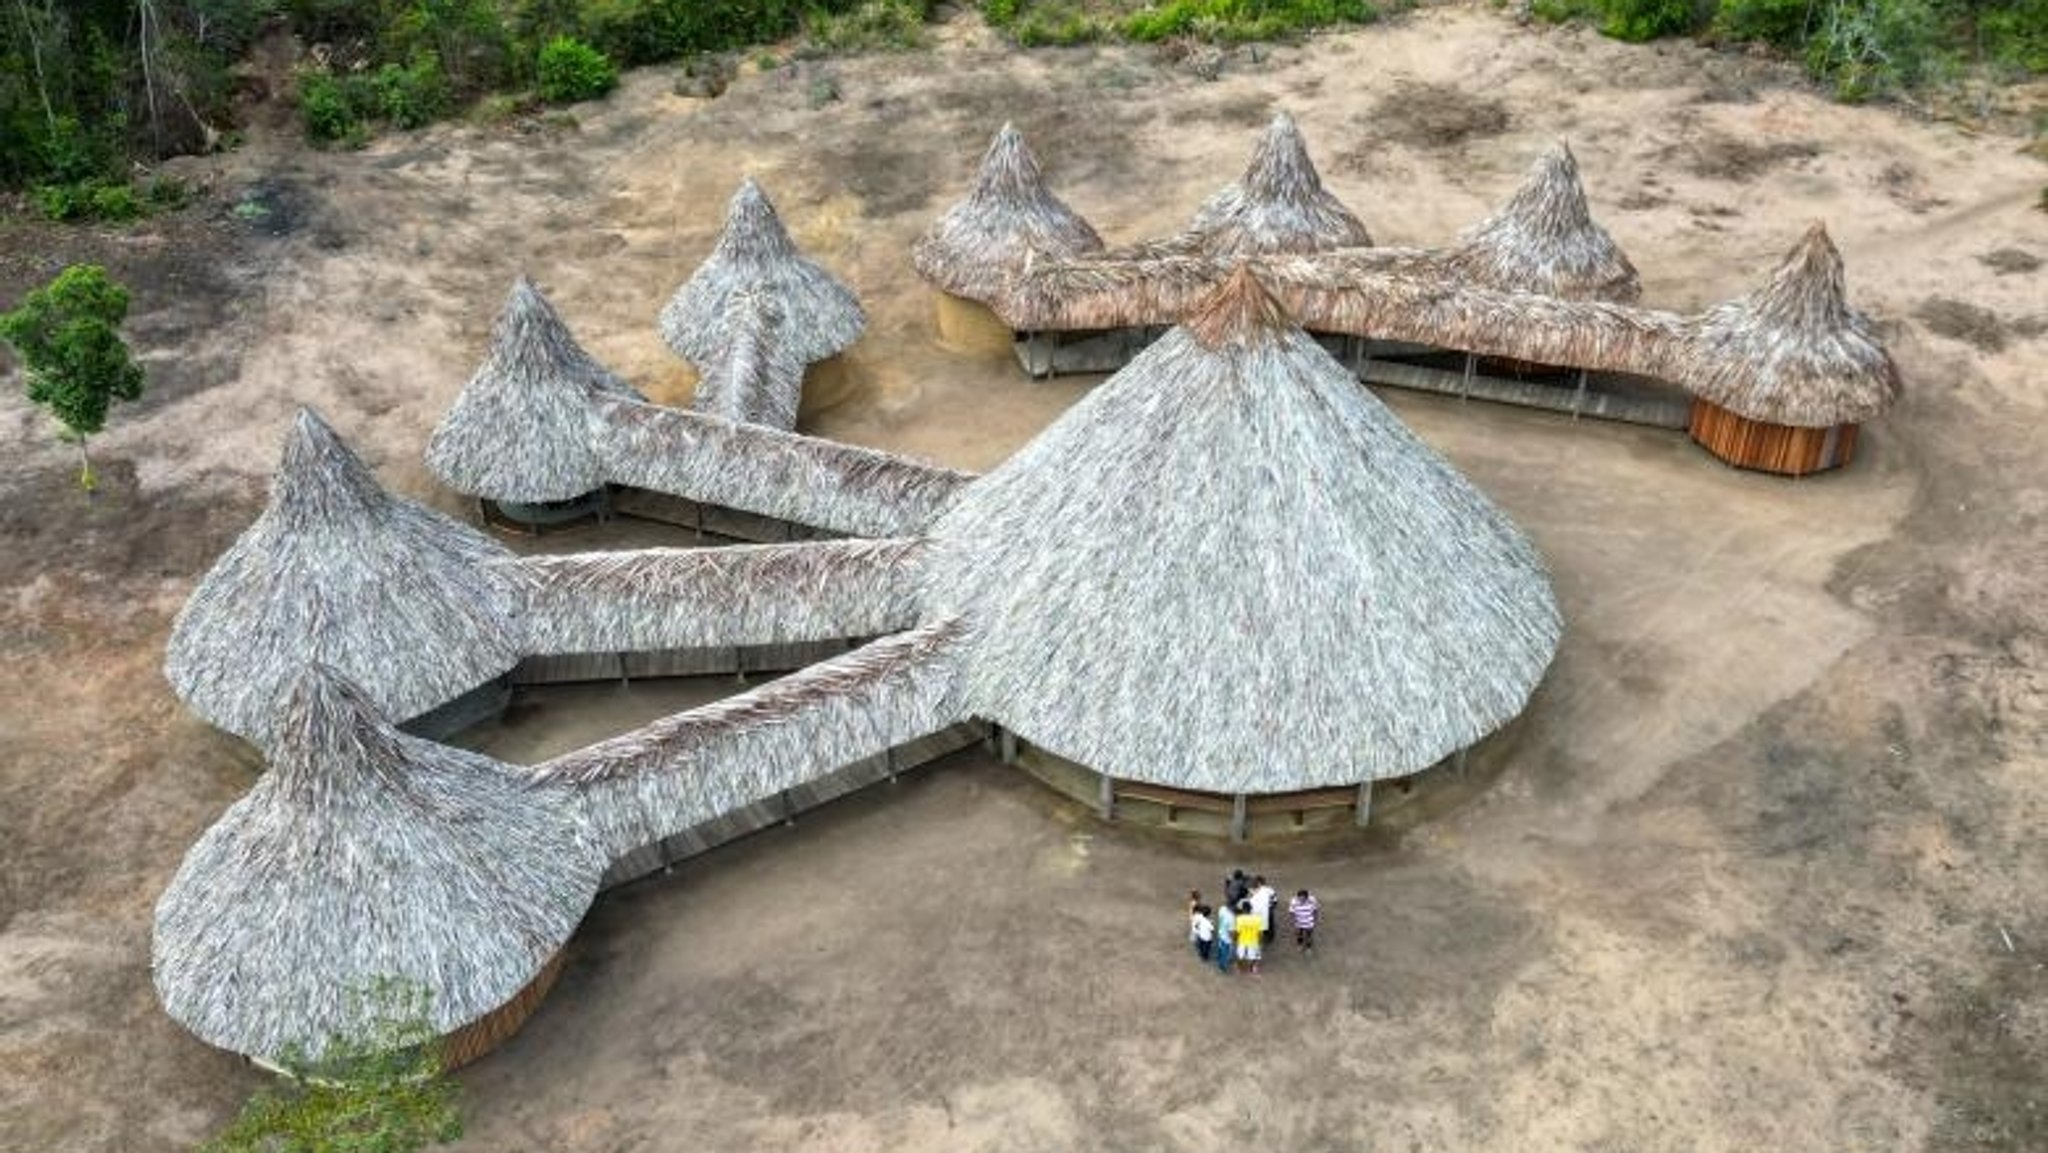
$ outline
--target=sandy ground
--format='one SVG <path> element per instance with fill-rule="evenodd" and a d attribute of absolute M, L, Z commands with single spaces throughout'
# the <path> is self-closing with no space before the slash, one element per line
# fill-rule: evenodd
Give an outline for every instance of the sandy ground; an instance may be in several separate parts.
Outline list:
<path fill-rule="evenodd" d="M 993 128 L 1017 118 L 1068 198 L 1117 240 L 1169 230 L 1236 168 L 1273 109 L 1299 117 L 1332 183 L 1385 243 L 1439 242 L 1505 194 L 1542 142 L 1569 137 L 1602 219 L 1642 268 L 1650 302 L 1689 308 L 1751 287 L 1812 217 L 1825 218 L 1846 255 L 1854 298 L 1884 318 L 1911 389 L 1847 473 L 1795 484 L 1726 471 L 1674 435 L 1400 395 L 1389 403 L 1524 523 L 1552 563 L 1570 631 L 1526 719 L 1486 753 L 1472 797 L 1425 822 L 1270 851 L 1240 862 L 1324 891 L 1331 921 L 1323 954 L 1229 986 L 1182 954 L 1178 897 L 1236 862 L 1223 849 L 1101 826 L 1000 767 L 967 755 L 601 900 L 551 1001 L 508 1047 L 463 1074 L 473 1150 L 1195 1149 L 1217 1145 L 1481 1151 L 2036 1150 L 2048 1147 L 2047 677 L 2048 463 L 2044 463 L 2048 217 L 2030 209 L 2048 172 L 2011 138 L 1825 103 L 1752 59 L 1518 27 L 1485 10 L 1444 9 L 1232 63 L 1209 83 L 1137 49 L 1002 53 L 957 24 L 935 51 L 751 74 L 716 102 L 672 96 L 669 72 L 647 70 L 569 124 L 433 129 L 332 156 L 269 141 L 188 167 L 211 188 L 201 207 L 125 234 L 0 225 L 0 292 L 10 295 L 68 259 L 103 259 L 133 283 L 154 390 L 97 443 L 107 489 L 89 505 L 16 388 L 0 393 L 0 494 L 0 1150 L 176 1149 L 215 1130 L 258 1077 L 186 1035 L 157 1008 L 147 973 L 149 909 L 189 843 L 253 778 L 247 755 L 181 711 L 157 671 L 168 622 L 196 577 L 253 515 L 292 407 L 316 403 L 395 487 L 460 512 L 419 463 L 426 435 L 467 374 L 514 273 L 536 274 L 592 349 L 658 397 L 688 392 L 651 321 L 709 244 L 737 178 L 761 176 L 804 244 L 858 287 L 873 316 L 847 385 L 806 419 L 814 432 L 980 468 L 996 464 L 1089 385 L 1027 382 L 1007 363 L 940 352 L 907 244 L 960 189 Z M 478 741 L 512 758 L 536 757 L 734 685 L 540 697 Z"/>

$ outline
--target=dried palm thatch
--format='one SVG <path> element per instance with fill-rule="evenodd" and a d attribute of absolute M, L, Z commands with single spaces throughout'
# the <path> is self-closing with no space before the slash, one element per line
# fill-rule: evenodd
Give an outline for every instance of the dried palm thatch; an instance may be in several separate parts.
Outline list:
<path fill-rule="evenodd" d="M 710 257 L 681 286 L 659 316 L 660 329 L 671 348 L 703 373 L 726 354 L 742 326 L 761 323 L 760 302 L 769 302 L 779 316 L 775 339 L 784 356 L 799 367 L 835 354 L 854 343 L 864 328 L 865 316 L 852 291 L 798 251 L 764 192 L 748 177 L 730 201 L 724 229 Z M 788 384 L 764 375 L 747 384 L 764 387 Z M 758 362 L 765 370 L 772 362 Z"/>
<path fill-rule="evenodd" d="M 966 668 L 965 707 L 1067 758 L 1116 776 L 1219 792 L 1275 792 L 1413 773 L 1482 737 L 1521 711 L 1554 654 L 1561 622 L 1541 558 L 1505 515 L 1423 444 L 1292 321 L 1248 269 L 1241 269 L 1177 329 L 1155 343 L 1007 462 L 964 492 L 934 525 L 927 615 L 960 614 L 977 633 Z"/>
<path fill-rule="evenodd" d="M 806 365 L 792 353 L 792 341 L 782 304 L 771 295 L 751 286 L 737 291 L 728 300 L 726 342 L 710 360 L 702 364 L 691 406 L 694 411 L 730 420 L 789 430 L 795 427 L 800 406 Z"/>
<path fill-rule="evenodd" d="M 593 390 L 641 400 L 640 394 L 589 356 L 532 281 L 520 276 L 493 328 L 489 353 L 432 434 L 426 456 L 428 467 L 445 483 L 461 492 L 487 494 L 498 500 L 534 503 L 572 499 L 603 486 L 602 464 L 591 447 L 588 425 L 589 394 Z"/>
<path fill-rule="evenodd" d="M 598 445 L 613 481 L 854 536 L 883 537 L 913 536 L 974 476 L 895 455 L 767 428 L 612 398 L 600 398 L 596 404 Z"/>
<path fill-rule="evenodd" d="M 273 1061 L 294 1045 L 316 1058 L 328 1039 L 364 1028 L 348 992 L 391 977 L 431 989 L 430 1023 L 445 1034 L 497 1008 L 521 991 L 570 936 L 593 899 L 605 859 L 587 839 L 568 796 L 488 758 L 405 735 L 391 727 L 369 695 L 333 669 L 317 664 L 300 669 L 282 704 L 270 769 L 192 848 L 157 906 L 151 959 L 158 993 L 170 1015 L 213 1045 Z"/>
<path fill-rule="evenodd" d="M 527 652 L 531 655 L 643 651 L 714 646 L 769 645 L 882 635 L 916 624 L 916 585 L 925 544 L 917 539 L 831 541 L 699 549 L 668 549 L 526 557 L 496 563 L 518 570 L 512 580 L 523 589 Z"/>
<path fill-rule="evenodd" d="M 1760 291 L 1718 306 L 1691 323 L 1686 357 L 1675 378 L 1697 396 L 1752 420 L 1796 427 L 1821 427 L 1857 423 L 1882 414 L 1896 399 L 1901 386 L 1897 367 L 1878 339 L 1869 317 L 1848 305 L 1842 260 L 1822 225 L 1816 221 Z"/>
<path fill-rule="evenodd" d="M 940 730 L 963 719 L 956 690 L 963 629 L 958 621 L 941 620 L 877 641 L 838 658 L 812 666 L 747 693 L 683 713 L 538 766 L 532 771 L 538 782 L 572 787 L 593 835 L 613 858 L 679 833 L 705 821 L 801 785 L 833 769 Z"/>
<path fill-rule="evenodd" d="M 1572 300 L 1600 300 L 1631 304 L 1641 296 L 1637 271 L 1604 229 L 1592 219 L 1574 157 L 1561 140 L 1543 151 L 1522 185 L 1500 210 L 1467 232 L 1445 254 L 1444 269 L 1478 286 Z"/>
<path fill-rule="evenodd" d="M 1274 117 L 1256 147 L 1248 167 L 1239 181 L 1222 189 L 1203 204 L 1184 233 L 1168 243 L 1183 243 L 1192 251 L 1221 256 L 1316 252 L 1333 248 L 1367 246 L 1373 242 L 1361 221 L 1324 187 L 1307 150 L 1306 142 L 1291 116 L 1283 112 Z"/>
<path fill-rule="evenodd" d="M 956 296 L 985 303 L 993 299 L 1009 276 L 1039 259 L 1063 260 L 1099 252 L 1104 244 L 1095 229 L 1047 188 L 1039 163 L 1020 133 L 1007 122 L 990 144 L 968 196 L 947 210 L 914 244 L 911 257 L 914 269 L 933 285 Z"/>
<path fill-rule="evenodd" d="M 265 744 L 286 692 L 304 665 L 318 660 L 357 681 L 384 714 L 407 720 L 510 670 L 519 661 L 521 640 L 514 594 L 482 562 L 510 555 L 486 537 L 429 509 L 386 493 L 367 469 L 312 410 L 302 408 L 288 437 L 267 508 L 201 580 L 174 623 L 164 671 L 180 698 L 212 724 Z"/>

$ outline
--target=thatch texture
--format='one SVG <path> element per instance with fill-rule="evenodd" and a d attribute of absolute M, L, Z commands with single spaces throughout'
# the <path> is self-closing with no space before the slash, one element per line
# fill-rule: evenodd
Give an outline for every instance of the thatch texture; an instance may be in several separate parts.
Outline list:
<path fill-rule="evenodd" d="M 601 488 L 604 482 L 602 464 L 592 448 L 588 422 L 591 390 L 638 399 L 640 394 L 602 366 L 580 346 L 557 313 L 529 279 L 520 276 L 493 328 L 489 353 L 432 434 L 425 457 L 430 470 L 453 489 L 505 501 L 536 503 L 571 499 Z"/>
<path fill-rule="evenodd" d="M 953 295 L 985 303 L 994 299 L 1007 278 L 1035 261 L 1068 259 L 1098 252 L 1104 245 L 1094 228 L 1049 190 L 1035 155 L 1015 128 L 1006 123 L 990 144 L 968 196 L 948 209 L 912 246 L 912 265 L 928 282 Z"/>
<path fill-rule="evenodd" d="M 790 430 L 795 427 L 802 395 L 806 365 L 793 351 L 794 342 L 782 304 L 770 293 L 751 287 L 736 291 L 728 300 L 725 342 L 711 358 L 699 365 L 700 374 L 690 407 L 695 411 L 720 418 Z"/>
<path fill-rule="evenodd" d="M 1822 225 L 1816 222 L 1761 289 L 1746 297 L 1717 306 L 1692 323 L 1685 362 L 1675 378 L 1697 396 L 1752 420 L 1797 427 L 1820 427 L 1861 422 L 1881 414 L 1895 401 L 1901 385 L 1898 371 L 1867 316 L 1848 305 L 1842 260 Z"/>
<path fill-rule="evenodd" d="M 866 320 L 854 293 L 798 251 L 763 190 L 749 177 L 731 199 L 723 232 L 709 257 L 676 292 L 659 317 L 660 329 L 669 346 L 703 373 L 726 354 L 742 326 L 760 323 L 763 302 L 778 313 L 776 345 L 798 367 L 838 353 L 858 339 Z M 755 381 L 765 387 L 776 382 L 765 374 Z"/>
<path fill-rule="evenodd" d="M 497 563 L 517 570 L 514 580 L 523 589 L 526 650 L 530 655 L 653 651 L 682 648 L 769 645 L 882 635 L 915 625 L 923 540 L 849 540 L 802 543 L 524 557 Z"/>
<path fill-rule="evenodd" d="M 1216 792 L 1277 792 L 1413 773 L 1484 736 L 1521 711 L 1554 654 L 1561 623 L 1541 558 L 1499 510 L 1421 442 L 1288 318 L 1247 269 L 1239 271 L 1218 293 L 1003 465 L 971 487 L 935 522 L 927 614 L 961 614 L 977 633 L 966 671 L 966 708 L 1066 758 L 1115 776 Z"/>
<path fill-rule="evenodd" d="M 211 1044 L 271 1061 L 295 1044 L 314 1057 L 334 1034 L 352 1034 L 368 1023 L 350 1016 L 363 1008 L 347 995 L 385 978 L 415 984 L 431 991 L 430 1018 L 437 1031 L 447 1033 L 495 1009 L 520 992 L 570 937 L 594 896 L 604 860 L 588 841 L 568 795 L 488 758 L 401 734 L 386 722 L 369 696 L 332 670 L 316 665 L 301 671 L 283 702 L 269 771 L 195 843 L 157 906 L 151 962 L 159 995 L 171 1015 Z"/>
<path fill-rule="evenodd" d="M 914 536 L 974 476 L 873 450 L 672 409 L 602 397 L 597 404 L 600 445 L 610 477 L 617 482 L 855 536 L 882 537 Z"/>
<path fill-rule="evenodd" d="M 1561 140 L 1544 151 L 1524 182 L 1500 210 L 1467 232 L 1445 254 L 1444 267 L 1451 273 L 1479 286 L 1573 300 L 1599 300 L 1631 304 L 1641 295 L 1637 271 L 1604 229 L 1592 219 L 1573 154 Z"/>
<path fill-rule="evenodd" d="M 1368 246 L 1373 242 L 1361 221 L 1325 188 L 1308 152 L 1306 142 L 1291 116 L 1283 112 L 1276 115 L 1265 130 L 1241 179 L 1205 201 L 1179 240 L 1194 251 L 1220 256 L 1315 252 L 1334 248 Z"/>
<path fill-rule="evenodd" d="M 267 508 L 201 580 L 174 623 L 164 670 L 175 691 L 200 717 L 261 744 L 266 741 L 285 693 L 306 663 L 320 661 L 359 682 L 382 713 L 403 720 L 427 711 L 511 669 L 520 660 L 520 631 L 513 592 L 485 569 L 484 562 L 509 555 L 491 540 L 445 516 L 387 493 L 317 414 L 302 408 L 288 437 Z"/>
<path fill-rule="evenodd" d="M 872 643 L 836 659 L 811 666 L 749 692 L 686 712 L 546 763 L 533 770 L 536 781 L 572 787 L 594 836 L 614 858 L 681 832 L 700 823 L 806 783 L 834 769 L 963 721 L 956 689 L 962 630 L 958 621 L 940 620 Z"/>

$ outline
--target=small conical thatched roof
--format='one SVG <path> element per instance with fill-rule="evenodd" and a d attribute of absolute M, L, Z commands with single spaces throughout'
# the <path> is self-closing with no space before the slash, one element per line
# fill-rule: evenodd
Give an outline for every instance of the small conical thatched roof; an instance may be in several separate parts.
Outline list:
<path fill-rule="evenodd" d="M 269 771 L 195 844 L 157 905 L 152 957 L 156 988 L 168 1013 L 214 1046 L 270 1060 L 297 1044 L 314 1057 L 332 1036 L 363 1028 L 356 991 L 391 978 L 432 991 L 430 1022 L 443 1034 L 506 1003 L 536 975 L 574 931 L 594 896 L 603 862 L 582 832 L 570 797 L 481 755 L 406 736 L 387 723 L 367 694 L 332 670 L 318 664 L 300 671 L 284 701 Z"/>
<path fill-rule="evenodd" d="M 1681 383 L 1703 399 L 1754 420 L 1803 428 L 1862 422 L 1883 413 L 1895 400 L 1901 385 L 1898 371 L 1867 316 L 1848 305 L 1842 260 L 1822 225 L 1816 221 L 1763 288 L 1746 297 L 1719 305 L 1694 321 Z"/>
<path fill-rule="evenodd" d="M 1360 220 L 1323 186 L 1304 139 L 1291 116 L 1283 112 L 1276 115 L 1260 139 L 1242 179 L 1218 192 L 1202 206 L 1181 239 L 1201 251 L 1220 256 L 1315 252 L 1334 248 L 1368 246 L 1373 240 Z"/>
<path fill-rule="evenodd" d="M 1480 285 L 1511 291 L 1529 292 L 1573 300 L 1600 300 L 1629 303 L 1641 296 L 1637 270 L 1591 215 L 1572 152 L 1561 140 L 1546 149 L 1531 169 L 1524 183 L 1500 210 L 1463 235 L 1446 256 L 1450 270 Z"/>
<path fill-rule="evenodd" d="M 1006 279 L 1031 261 L 1068 259 L 1101 251 L 1104 243 L 1093 227 L 1047 188 L 1038 161 L 1021 134 L 1007 122 L 990 144 L 968 196 L 947 210 L 912 247 L 912 264 L 919 274 L 946 293 L 986 303 L 999 293 Z"/>
<path fill-rule="evenodd" d="M 434 511 L 389 494 L 315 413 L 302 408 L 288 437 L 267 508 L 200 581 L 173 626 L 164 670 L 175 691 L 200 717 L 259 743 L 266 742 L 288 687 L 307 663 L 321 661 L 359 682 L 381 711 L 402 720 L 423 713 L 513 668 L 522 654 L 514 597 L 483 562 L 510 555 L 490 539 Z"/>
<path fill-rule="evenodd" d="M 967 708 L 1058 754 L 1115 776 L 1220 792 L 1275 792 L 1412 773 L 1481 738 L 1520 712 L 1553 657 L 1561 623 L 1541 557 L 1503 513 L 1424 444 L 1292 321 L 1243 267 L 1186 319 L 994 472 L 967 488 L 935 523 L 926 616 L 958 612 L 977 633 L 966 673 Z"/>
<path fill-rule="evenodd" d="M 772 294 L 752 287 L 734 293 L 727 306 L 728 324 L 726 342 L 708 362 L 702 363 L 691 406 L 696 411 L 738 422 L 764 425 L 787 431 L 795 428 L 800 407 L 805 363 L 792 353 L 793 340 L 781 304 Z"/>
<path fill-rule="evenodd" d="M 839 353 L 858 339 L 866 320 L 854 293 L 798 251 L 761 187 L 748 177 L 730 201 L 725 227 L 711 255 L 679 289 L 660 315 L 660 329 L 670 348 L 702 372 L 727 350 L 751 294 L 772 302 L 781 311 L 783 351 L 801 365 Z"/>
<path fill-rule="evenodd" d="M 493 328 L 489 353 L 430 437 L 425 460 L 437 477 L 460 492 L 501 500 L 535 503 L 575 498 L 603 486 L 606 480 L 588 428 L 591 390 L 641 399 L 640 394 L 601 365 L 580 346 L 552 306 L 528 278 L 520 276 Z"/>

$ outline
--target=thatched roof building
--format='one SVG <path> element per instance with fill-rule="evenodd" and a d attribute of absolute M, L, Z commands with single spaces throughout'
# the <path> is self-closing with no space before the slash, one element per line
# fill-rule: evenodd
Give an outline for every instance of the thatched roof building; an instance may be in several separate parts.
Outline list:
<path fill-rule="evenodd" d="M 1358 217 L 1325 188 L 1294 119 L 1283 111 L 1275 116 L 1264 132 L 1242 177 L 1205 201 L 1184 233 L 1164 243 L 1216 256 L 1235 256 L 1310 252 L 1372 245 L 1371 237 Z"/>
<path fill-rule="evenodd" d="M 1094 228 L 1047 188 L 1038 161 L 1021 134 L 1007 122 L 991 142 L 967 197 L 946 210 L 914 244 L 911 259 L 916 272 L 947 294 L 985 303 L 993 299 L 1009 276 L 1036 260 L 1062 260 L 1098 253 L 1104 245 Z"/>
<path fill-rule="evenodd" d="M 1632 303 L 1641 295 L 1637 271 L 1603 227 L 1592 219 L 1573 154 L 1561 140 L 1548 147 L 1532 167 L 1523 184 L 1497 212 L 1462 235 L 1445 255 L 1446 270 L 1476 285 L 1572 300 L 1595 300 Z"/>
<path fill-rule="evenodd" d="M 966 671 L 966 708 L 1065 758 L 1117 777 L 1214 792 L 1263 794 L 1409 774 L 1475 742 L 1520 712 L 1553 656 L 1561 624 L 1541 557 L 1502 512 L 1412 434 L 1288 317 L 1248 269 L 1240 269 L 1220 291 L 998 469 L 967 489 L 935 522 L 927 613 L 961 615 L 976 632 Z"/>
<path fill-rule="evenodd" d="M 917 539 L 873 540 L 850 539 L 796 544 L 648 550 L 522 557 L 497 563 L 522 593 L 527 652 L 532 655 L 649 651 L 716 646 L 771 645 L 883 635 L 917 624 L 917 589 L 926 543 Z"/>
<path fill-rule="evenodd" d="M 725 226 L 712 253 L 678 290 L 659 316 L 660 329 L 670 347 L 707 377 L 722 373 L 725 379 L 698 406 L 701 411 L 789 413 L 792 426 L 796 403 L 783 395 L 800 393 L 802 367 L 842 351 L 856 340 L 865 326 L 865 316 L 852 291 L 798 251 L 763 190 L 748 177 L 730 201 Z M 761 340 L 765 334 L 778 356 L 745 355 L 745 376 L 735 371 L 732 347 L 744 339 Z M 734 398 L 734 391 L 771 393 L 765 398 Z"/>
<path fill-rule="evenodd" d="M 1848 305 L 1842 260 L 1822 224 L 1815 222 L 1759 291 L 1709 310 L 1692 325 L 1690 349 L 1680 381 L 1698 397 L 1752 420 L 1797 427 L 1822 427 L 1860 422 L 1880 415 L 1895 401 L 1901 385 L 1898 371 L 1867 316 Z"/>
<path fill-rule="evenodd" d="M 510 554 L 488 538 L 436 512 L 388 493 L 317 415 L 302 408 L 289 434 L 267 508 L 202 579 L 174 623 L 164 670 L 175 691 L 196 713 L 218 726 L 263 744 L 281 708 L 282 698 L 306 663 L 321 661 L 358 682 L 383 714 L 403 720 L 428 711 L 511 669 L 520 659 L 521 636 L 513 593 L 483 563 Z"/>
<path fill-rule="evenodd" d="M 602 463 L 590 445 L 589 408 L 592 391 L 643 400 L 639 393 L 588 355 L 531 279 L 519 277 L 493 327 L 488 354 L 431 435 L 425 457 L 430 470 L 451 488 L 504 501 L 539 503 L 572 499 L 603 486 Z"/>
<path fill-rule="evenodd" d="M 192 848 L 157 906 L 151 964 L 158 993 L 170 1015 L 213 1045 L 271 1061 L 298 1045 L 315 1057 L 332 1036 L 362 1029 L 365 1006 L 349 994 L 394 978 L 431 991 L 430 1021 L 439 1032 L 451 1032 L 508 1003 L 538 975 L 577 926 L 593 898 L 604 860 L 588 841 L 569 798 L 485 757 L 405 735 L 391 727 L 369 695 L 330 668 L 302 668 L 282 701 L 270 769 Z"/>
<path fill-rule="evenodd" d="M 728 420 L 788 430 L 795 427 L 801 402 L 805 364 L 793 351 L 793 339 L 782 304 L 769 292 L 755 286 L 736 291 L 728 300 L 725 342 L 709 360 L 698 365 L 700 373 L 690 407 L 695 411 Z"/>

